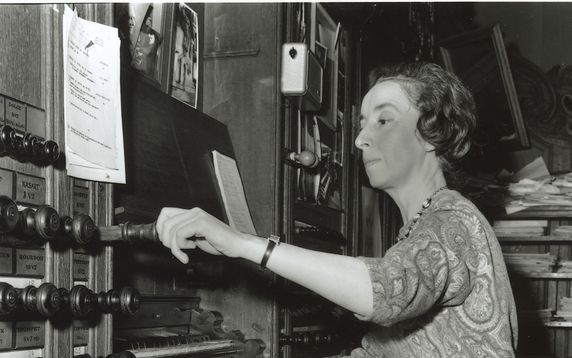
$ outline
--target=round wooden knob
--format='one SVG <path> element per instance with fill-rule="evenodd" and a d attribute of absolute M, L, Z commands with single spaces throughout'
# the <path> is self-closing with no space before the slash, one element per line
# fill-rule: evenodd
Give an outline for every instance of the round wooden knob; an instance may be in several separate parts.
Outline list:
<path fill-rule="evenodd" d="M 21 307 L 27 312 L 35 313 L 37 309 L 36 305 L 37 295 L 36 296 L 37 288 L 31 285 L 24 288 L 20 291 L 18 299 L 20 307 Z"/>
<path fill-rule="evenodd" d="M 17 298 L 18 300 L 18 290 L 9 284 L 8 283 L 0 282 L 0 314 L 4 315 L 13 312 L 16 308 L 18 303 Z"/>
<path fill-rule="evenodd" d="M 3 147 L 2 153 L 3 155 L 12 153 L 15 141 L 17 136 L 15 130 L 11 127 L 7 125 L 4 125 L 0 131 L 0 142 L 2 143 Z"/>
<path fill-rule="evenodd" d="M 36 232 L 36 223 L 35 218 L 36 212 L 30 208 L 26 208 L 19 212 L 19 229 L 24 235 L 29 236 L 33 236 Z"/>
<path fill-rule="evenodd" d="M 309 168 L 313 168 L 317 166 L 319 162 L 319 160 L 317 156 L 311 151 L 303 151 L 299 153 L 291 153 L 290 155 L 290 159 L 297 162 L 298 163 L 305 167 Z"/>
<path fill-rule="evenodd" d="M 141 297 L 139 291 L 132 287 L 123 287 L 120 292 L 120 311 L 125 314 L 132 315 L 136 313 L 140 309 Z"/>
<path fill-rule="evenodd" d="M 42 238 L 47 240 L 52 239 L 57 235 L 60 225 L 60 220 L 59 215 L 55 209 L 47 205 L 41 207 L 36 211 L 35 216 L 35 221 L 36 231 L 38 235 Z"/>
<path fill-rule="evenodd" d="M 97 298 L 99 307 L 102 311 L 107 313 L 116 312 L 121 309 L 121 300 L 120 293 L 117 289 L 112 289 L 106 292 L 100 292 Z"/>
<path fill-rule="evenodd" d="M 93 291 L 89 289 L 83 285 L 75 285 L 71 290 L 69 296 L 70 309 L 72 313 L 75 317 L 83 317 L 90 313 L 94 309 L 97 302 L 96 300 L 97 298 Z"/>
<path fill-rule="evenodd" d="M 47 140 L 44 144 L 44 157 L 46 162 L 49 163 L 53 163 L 59 158 L 60 154 L 59 145 L 55 142 L 51 140 Z"/>
<path fill-rule="evenodd" d="M 42 283 L 38 288 L 36 292 L 36 309 L 42 316 L 46 317 L 50 317 L 60 310 L 62 305 L 62 301 L 60 293 L 54 285 L 50 283 Z"/>
<path fill-rule="evenodd" d="M 19 214 L 17 206 L 15 202 L 10 198 L 1 194 L 0 199 L 0 233 L 7 233 L 13 231 L 17 227 L 19 219 Z"/>
<path fill-rule="evenodd" d="M 36 152 L 38 145 L 39 140 L 36 136 L 30 133 L 26 133 L 23 138 L 23 143 L 22 141 L 24 153 L 27 157 L 32 158 L 38 155 Z"/>
<path fill-rule="evenodd" d="M 71 233 L 73 238 L 76 243 L 83 245 L 90 243 L 96 236 L 97 233 L 96 226 L 93 220 L 89 215 L 83 214 L 78 214 L 74 216 L 71 225 Z"/>

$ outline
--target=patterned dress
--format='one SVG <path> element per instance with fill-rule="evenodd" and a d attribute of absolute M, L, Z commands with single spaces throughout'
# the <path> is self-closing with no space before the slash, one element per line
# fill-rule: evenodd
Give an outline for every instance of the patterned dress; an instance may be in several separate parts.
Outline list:
<path fill-rule="evenodd" d="M 517 326 L 515 304 L 500 246 L 492 229 L 485 218 L 471 202 L 455 191 L 445 190 L 437 194 L 409 236 L 392 247 L 383 258 L 361 258 L 367 265 L 372 282 L 374 298 L 374 311 L 371 321 L 376 324 L 374 329 L 362 339 L 362 348 L 354 349 L 351 358 L 374 357 L 392 358 L 449 357 L 514 357 L 517 343 Z M 410 226 L 408 222 L 401 230 L 401 235 Z"/>

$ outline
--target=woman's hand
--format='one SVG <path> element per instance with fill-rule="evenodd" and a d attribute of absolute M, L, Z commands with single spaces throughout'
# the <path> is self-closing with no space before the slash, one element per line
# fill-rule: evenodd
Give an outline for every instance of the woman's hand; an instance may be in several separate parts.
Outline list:
<path fill-rule="evenodd" d="M 245 239 L 245 235 L 231 227 L 199 208 L 188 209 L 172 208 L 163 208 L 157 220 L 156 228 L 160 239 L 164 246 L 170 248 L 174 256 L 184 263 L 188 263 L 188 255 L 181 250 L 184 249 L 193 249 L 197 247 L 206 252 L 212 254 L 233 257 L 240 256 L 240 250 Z"/>

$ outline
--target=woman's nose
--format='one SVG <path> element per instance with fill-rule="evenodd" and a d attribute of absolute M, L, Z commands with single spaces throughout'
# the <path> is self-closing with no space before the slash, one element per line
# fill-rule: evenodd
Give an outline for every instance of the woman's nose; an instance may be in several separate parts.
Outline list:
<path fill-rule="evenodd" d="M 369 147 L 371 143 L 370 142 L 364 134 L 364 132 L 365 131 L 361 130 L 356 139 L 354 143 L 357 148 L 361 150 L 362 150 L 367 147 Z"/>

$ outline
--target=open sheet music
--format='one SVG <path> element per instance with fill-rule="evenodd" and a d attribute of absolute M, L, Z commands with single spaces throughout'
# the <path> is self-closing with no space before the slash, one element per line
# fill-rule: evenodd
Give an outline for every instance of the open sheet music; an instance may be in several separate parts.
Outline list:
<path fill-rule="evenodd" d="M 244 233 L 256 235 L 256 231 L 252 219 L 247 203 L 242 182 L 239 173 L 237 165 L 235 160 L 216 151 L 212 151 L 213 163 L 217 180 L 224 205 L 225 212 L 230 226 Z"/>

